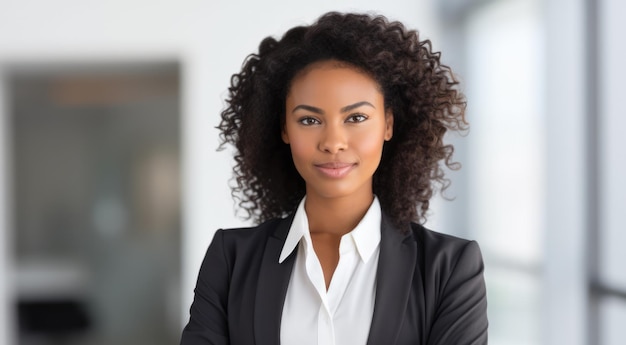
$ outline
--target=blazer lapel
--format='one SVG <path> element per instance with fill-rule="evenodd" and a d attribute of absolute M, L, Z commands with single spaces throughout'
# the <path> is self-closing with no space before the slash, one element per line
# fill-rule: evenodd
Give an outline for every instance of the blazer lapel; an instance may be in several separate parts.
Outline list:
<path fill-rule="evenodd" d="M 293 220 L 293 215 L 280 221 L 275 229 L 274 234 L 269 236 L 266 245 L 261 264 L 255 300 L 254 313 L 254 327 L 255 343 L 259 345 L 267 344 L 275 345 L 280 343 L 280 324 L 283 306 L 291 274 L 295 260 L 295 251 L 283 262 L 279 264 L 279 257 L 291 224 Z"/>
<path fill-rule="evenodd" d="M 374 311 L 367 344 L 371 345 L 384 344 L 396 344 L 404 318 L 410 294 L 417 257 L 417 247 L 411 232 L 406 236 L 390 223 L 383 212 L 381 226 L 381 232 L 380 253 L 377 274 L 377 281 Z"/>

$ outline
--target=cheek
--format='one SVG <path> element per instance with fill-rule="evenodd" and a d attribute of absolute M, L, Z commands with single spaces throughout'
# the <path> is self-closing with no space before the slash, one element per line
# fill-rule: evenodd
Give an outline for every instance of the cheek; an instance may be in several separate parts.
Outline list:
<path fill-rule="evenodd" d="M 379 160 L 382 154 L 382 150 L 384 139 L 381 135 L 374 135 L 373 136 L 371 132 L 366 134 L 360 135 L 354 143 L 354 147 L 359 151 L 362 156 L 365 156 L 369 159 L 375 159 Z M 378 162 L 375 163 L 378 164 Z"/>
<path fill-rule="evenodd" d="M 293 137 L 295 138 L 290 140 L 290 147 L 292 155 L 294 161 L 302 161 L 306 159 L 313 154 L 314 148 L 306 137 L 302 135 L 297 135 Z"/>

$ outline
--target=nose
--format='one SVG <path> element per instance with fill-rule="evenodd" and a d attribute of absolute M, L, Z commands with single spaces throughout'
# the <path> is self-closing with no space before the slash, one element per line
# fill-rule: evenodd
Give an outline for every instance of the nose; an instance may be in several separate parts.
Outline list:
<path fill-rule="evenodd" d="M 327 123 L 324 127 L 322 133 L 319 143 L 319 149 L 324 152 L 335 154 L 346 149 L 347 147 L 347 136 L 344 128 L 340 125 L 329 124 Z"/>

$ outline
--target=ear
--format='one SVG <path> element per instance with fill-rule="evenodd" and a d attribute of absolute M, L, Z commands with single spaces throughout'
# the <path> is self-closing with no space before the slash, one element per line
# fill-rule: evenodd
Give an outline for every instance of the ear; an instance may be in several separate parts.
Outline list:
<path fill-rule="evenodd" d="M 284 124 L 282 127 L 281 133 L 281 137 L 283 141 L 285 144 L 289 144 L 290 143 L 289 138 Z"/>
<path fill-rule="evenodd" d="M 385 131 L 384 140 L 387 141 L 391 140 L 393 133 L 394 118 L 393 114 L 391 110 L 387 110 L 385 114 L 385 120 L 386 126 Z"/>

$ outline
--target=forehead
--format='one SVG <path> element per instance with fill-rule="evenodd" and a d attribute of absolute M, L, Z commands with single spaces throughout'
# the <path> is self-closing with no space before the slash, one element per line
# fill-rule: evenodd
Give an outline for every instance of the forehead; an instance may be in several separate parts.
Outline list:
<path fill-rule="evenodd" d="M 323 100 L 340 99 L 347 101 L 351 99 L 366 98 L 381 98 L 382 94 L 380 86 L 371 76 L 360 69 L 347 63 L 335 60 L 328 60 L 314 63 L 309 65 L 296 74 L 291 83 L 291 87 L 287 96 L 287 101 L 302 101 L 319 99 Z"/>

